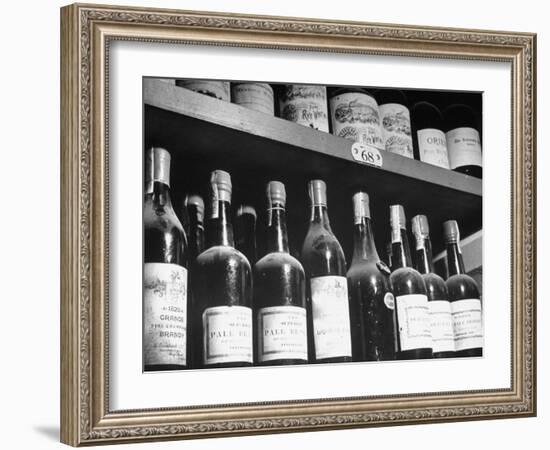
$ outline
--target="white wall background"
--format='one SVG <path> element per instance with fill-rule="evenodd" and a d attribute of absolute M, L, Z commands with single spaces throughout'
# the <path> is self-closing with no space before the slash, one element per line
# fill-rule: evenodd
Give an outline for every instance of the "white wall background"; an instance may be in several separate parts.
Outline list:
<path fill-rule="evenodd" d="M 59 8 L 64 2 L 49 0 L 45 1 L 10 2 L 3 6 L 3 20 L 0 29 L 3 61 L 0 73 L 0 146 L 0 163 L 4 210 L 0 224 L 0 259 L 2 278 L 0 329 L 1 354 L 0 389 L 0 413 L 2 417 L 2 448 L 58 449 L 59 385 Z M 489 2 L 462 0 L 458 2 L 392 0 L 388 2 L 359 2 L 351 0 L 320 2 L 230 0 L 132 1 L 131 5 L 369 21 L 380 22 L 538 32 L 538 72 L 539 174 L 543 174 L 550 161 L 546 151 L 549 141 L 545 126 L 550 119 L 548 88 L 545 82 L 550 76 L 550 33 L 547 29 L 548 12 L 543 9 L 545 3 L 533 0 Z M 488 446 L 505 450 L 526 447 L 537 449 L 547 447 L 542 442 L 550 425 L 547 371 L 549 359 L 545 343 L 550 339 L 544 320 L 539 320 L 539 414 L 537 418 L 338 431 L 165 443 L 144 444 L 138 448 L 238 449 L 273 448 L 330 448 L 401 447 L 429 449 L 476 449 Z M 546 234 L 550 213 L 542 200 L 550 185 L 550 179 L 540 176 L 538 226 L 539 318 L 547 317 L 550 309 L 544 300 L 548 289 L 543 283 L 550 262 L 543 260 L 543 252 L 550 242 Z"/>

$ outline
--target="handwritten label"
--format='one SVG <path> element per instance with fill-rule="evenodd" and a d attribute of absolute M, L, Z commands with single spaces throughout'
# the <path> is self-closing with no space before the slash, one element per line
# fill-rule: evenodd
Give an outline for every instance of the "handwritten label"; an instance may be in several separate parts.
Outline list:
<path fill-rule="evenodd" d="M 379 167 L 382 167 L 383 163 L 383 159 L 381 154 L 379 150 L 374 147 L 359 143 L 354 143 L 351 147 L 351 153 L 354 160 L 362 163 Z"/>

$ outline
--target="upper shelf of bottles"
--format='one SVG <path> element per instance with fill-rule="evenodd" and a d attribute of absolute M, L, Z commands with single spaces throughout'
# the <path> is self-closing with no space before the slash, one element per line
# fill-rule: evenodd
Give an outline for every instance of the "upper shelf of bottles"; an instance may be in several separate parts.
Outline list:
<path fill-rule="evenodd" d="M 377 172 L 384 172 L 476 196 L 482 196 L 482 180 L 388 152 L 382 152 L 383 161 L 381 167 L 367 165 L 356 161 L 352 155 L 352 141 L 342 138 L 259 112 L 184 89 L 162 80 L 146 79 L 144 83 L 144 104 L 228 129 L 228 134 L 232 131 L 245 133 L 265 140 L 260 148 L 256 148 L 257 157 L 264 158 L 282 145 L 295 147 L 342 159 L 365 168 L 365 176 L 373 176 Z M 234 141 L 226 141 L 222 145 L 231 147 L 232 151 L 238 150 Z M 163 129 L 163 133 L 179 133 L 184 130 L 173 130 Z M 210 134 L 202 137 L 203 141 L 215 137 Z"/>
<path fill-rule="evenodd" d="M 301 196 L 309 179 L 322 178 L 327 182 L 330 203 L 332 194 L 334 201 L 330 206 L 333 215 L 342 214 L 346 217 L 350 214 L 351 196 L 355 189 L 366 189 L 371 196 L 371 208 L 376 219 L 386 222 L 387 208 L 390 203 L 403 203 L 409 220 L 415 214 L 427 214 L 434 231 L 434 246 L 436 250 L 442 245 L 438 237 L 441 223 L 448 219 L 458 219 L 465 236 L 481 229 L 481 212 L 482 180 L 388 152 L 382 152 L 382 167 L 357 162 L 352 155 L 352 141 L 182 88 L 167 81 L 156 79 L 144 79 L 145 128 L 145 145 L 162 146 L 170 150 L 177 162 L 176 167 L 193 164 L 193 168 L 185 167 L 180 174 L 191 178 L 208 180 L 208 171 L 216 168 L 227 170 L 239 180 L 246 197 L 258 195 L 258 205 L 263 205 L 264 185 L 271 177 L 289 184 L 296 197 Z M 194 188 L 190 182 L 174 180 L 176 192 Z M 255 180 L 243 184 L 243 179 L 250 177 Z M 300 206 L 308 205 L 306 197 Z M 386 238 L 382 234 L 379 244 Z M 342 225 L 342 234 L 347 229 Z"/>

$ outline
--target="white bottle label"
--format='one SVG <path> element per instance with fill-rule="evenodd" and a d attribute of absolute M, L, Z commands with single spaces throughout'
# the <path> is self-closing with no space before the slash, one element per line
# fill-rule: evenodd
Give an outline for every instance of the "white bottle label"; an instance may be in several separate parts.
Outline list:
<path fill-rule="evenodd" d="M 258 357 L 260 362 L 264 362 L 279 359 L 298 359 L 307 361 L 308 357 L 307 352 L 307 329 L 306 312 L 305 308 L 294 306 L 275 306 L 260 309 L 258 316 Z"/>
<path fill-rule="evenodd" d="M 431 128 L 425 128 L 427 129 L 418 130 L 417 133 L 418 145 L 420 160 L 424 162 L 444 168 L 449 169 L 450 167 L 448 155 L 446 136 L 444 132 L 440 130 Z"/>
<path fill-rule="evenodd" d="M 252 312 L 251 308 L 240 306 L 218 306 L 205 309 L 203 316 L 203 323 L 204 337 L 203 335 L 204 355 L 203 362 L 207 365 L 213 364 L 242 362 L 253 363 L 252 330 Z"/>
<path fill-rule="evenodd" d="M 377 148 L 379 150 L 385 150 L 378 107 L 376 100 L 371 96 L 364 93 L 356 92 L 351 92 L 333 96 L 330 100 L 330 105 L 333 128 L 333 133 L 338 136 L 363 144 Z"/>
<path fill-rule="evenodd" d="M 186 365 L 187 311 L 187 270 L 179 265 L 163 263 L 145 263 L 143 274 L 143 313 L 144 365 L 162 365 L 167 364 Z"/>
<path fill-rule="evenodd" d="M 397 320 L 398 320 L 400 347 L 401 351 L 405 351 L 422 348 L 432 348 L 431 328 L 431 322 L 427 297 L 426 295 L 418 294 L 409 294 L 411 295 L 396 296 Z"/>
<path fill-rule="evenodd" d="M 434 353 L 443 352 L 455 352 L 455 346 L 452 315 L 450 302 L 445 300 L 428 301 L 431 321 L 432 348 Z"/>
<path fill-rule="evenodd" d="M 326 99 L 326 86 L 301 85 L 287 85 L 280 101 L 281 117 L 287 120 L 307 126 L 311 128 L 326 132 L 329 132 L 328 121 L 328 113 Z"/>
<path fill-rule="evenodd" d="M 403 105 L 395 103 L 387 103 L 379 106 L 379 110 L 382 128 L 385 150 L 409 158 L 414 158 L 413 149 L 413 144 L 411 134 L 410 113 L 408 109 Z"/>
<path fill-rule="evenodd" d="M 274 115 L 274 97 L 273 90 L 269 84 L 265 83 L 240 83 L 233 86 L 232 91 L 232 100 L 234 103 L 250 109 L 265 113 L 270 115 Z"/>
<path fill-rule="evenodd" d="M 351 340 L 348 291 L 346 277 L 338 276 L 324 276 L 311 279 L 311 293 L 314 339 L 316 359 L 321 359 L 346 356 L 351 358 Z"/>
<path fill-rule="evenodd" d="M 476 129 L 468 127 L 460 127 L 446 132 L 446 136 L 450 167 L 452 169 L 463 166 L 472 165 L 482 167 L 482 154 L 480 138 L 478 131 Z"/>
<path fill-rule="evenodd" d="M 474 348 L 483 348 L 483 342 L 482 318 L 481 303 L 480 299 L 465 299 L 451 302 L 451 307 L 455 340 L 455 347 L 457 351 Z"/>

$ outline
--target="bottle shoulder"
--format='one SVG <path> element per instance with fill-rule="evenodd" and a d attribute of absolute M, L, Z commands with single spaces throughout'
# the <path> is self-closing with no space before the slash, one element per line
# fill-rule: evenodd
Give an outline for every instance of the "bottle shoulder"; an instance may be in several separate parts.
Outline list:
<path fill-rule="evenodd" d="M 472 298 L 479 298 L 479 290 L 478 286 L 476 282 L 473 278 L 466 274 L 456 274 L 451 276 L 447 279 L 445 283 L 447 288 L 450 300 L 454 300 Z"/>
<path fill-rule="evenodd" d="M 199 266 L 207 264 L 212 264 L 217 262 L 225 264 L 237 264 L 245 266 L 250 270 L 251 268 L 249 261 L 243 253 L 233 247 L 220 245 L 216 246 L 213 246 L 207 249 L 197 256 L 196 261 L 196 265 Z"/>
<path fill-rule="evenodd" d="M 258 260 L 254 266 L 255 270 L 259 271 L 263 269 L 272 268 L 274 267 L 289 268 L 303 272 L 304 270 L 302 265 L 299 260 L 294 257 L 288 253 L 284 252 L 273 252 L 267 254 Z"/>
<path fill-rule="evenodd" d="M 422 275 L 414 269 L 409 267 L 405 267 L 394 270 L 390 276 L 391 285 L 395 295 L 420 294 L 427 294 L 426 286 Z"/>
<path fill-rule="evenodd" d="M 446 285 L 444 280 L 438 275 L 434 273 L 423 274 L 423 278 L 425 283 L 428 296 L 430 300 L 448 300 L 448 294 Z"/>

